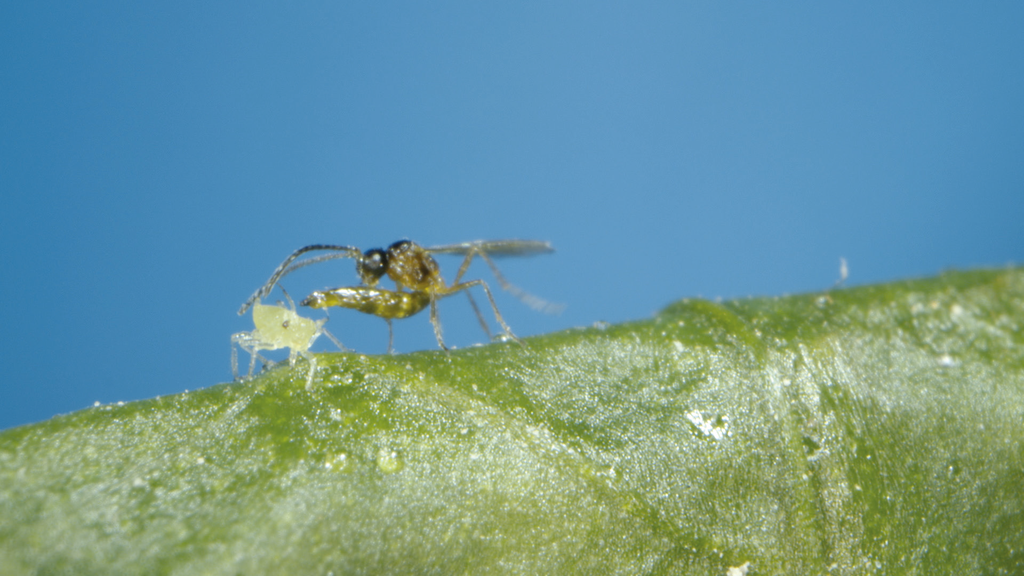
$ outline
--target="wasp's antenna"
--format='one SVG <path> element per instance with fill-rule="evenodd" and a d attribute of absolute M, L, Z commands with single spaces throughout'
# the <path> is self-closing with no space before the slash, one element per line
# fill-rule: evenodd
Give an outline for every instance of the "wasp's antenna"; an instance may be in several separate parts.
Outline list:
<path fill-rule="evenodd" d="M 330 250 L 343 253 L 338 255 L 332 255 L 333 258 L 350 257 L 357 257 L 362 253 L 356 248 L 348 246 L 317 244 L 303 247 L 295 251 L 278 266 L 268 281 L 247 300 L 238 311 L 238 315 L 243 315 L 256 301 L 266 297 L 281 278 L 292 271 L 312 263 L 330 259 L 322 257 L 311 259 L 308 263 L 304 262 L 289 268 L 292 262 L 304 253 L 319 250 Z"/>

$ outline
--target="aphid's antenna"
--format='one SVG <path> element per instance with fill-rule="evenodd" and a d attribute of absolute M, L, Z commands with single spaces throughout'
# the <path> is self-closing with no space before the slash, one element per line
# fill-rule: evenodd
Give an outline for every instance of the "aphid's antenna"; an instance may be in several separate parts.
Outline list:
<path fill-rule="evenodd" d="M 288 302 L 289 306 L 289 308 L 293 311 L 295 311 L 295 305 L 293 300 L 284 288 L 285 287 L 281 286 L 281 291 L 285 296 Z"/>
<path fill-rule="evenodd" d="M 358 249 L 349 246 L 316 244 L 303 247 L 295 251 L 278 266 L 268 281 L 247 300 L 238 311 L 238 315 L 243 315 L 256 301 L 266 297 L 281 278 L 292 271 L 313 263 L 335 258 L 350 257 L 358 257 L 362 254 Z M 289 267 L 295 259 L 307 252 L 316 250 L 329 250 L 341 253 L 336 255 L 322 256 Z"/>

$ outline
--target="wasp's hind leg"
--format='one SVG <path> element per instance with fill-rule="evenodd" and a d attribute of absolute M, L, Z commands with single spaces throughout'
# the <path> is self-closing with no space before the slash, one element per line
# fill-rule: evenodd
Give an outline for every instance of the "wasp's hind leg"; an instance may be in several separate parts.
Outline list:
<path fill-rule="evenodd" d="M 504 320 L 499 311 L 493 296 L 486 283 L 482 280 L 477 280 L 456 284 L 448 289 L 446 295 L 452 294 L 459 291 L 466 291 L 470 288 L 478 285 L 482 287 L 487 297 L 497 321 L 504 331 L 504 337 L 515 341 L 525 348 L 525 345 L 519 338 L 515 336 L 511 329 Z"/>
<path fill-rule="evenodd" d="M 393 323 L 391 318 L 385 318 L 388 327 L 389 335 L 387 351 L 388 355 L 394 355 L 395 351 L 393 345 Z M 436 327 L 435 330 L 436 333 Z"/>
<path fill-rule="evenodd" d="M 493 341 L 494 337 L 475 300 L 470 291 L 466 290 L 463 292 L 465 293 L 482 329 L 486 334 L 489 341 Z"/>
<path fill-rule="evenodd" d="M 437 299 L 436 295 L 431 295 L 430 304 L 430 320 L 434 330 L 435 336 L 439 345 L 446 353 L 450 354 L 449 348 L 445 344 L 443 339 L 441 326 L 438 315 L 437 308 Z"/>
<path fill-rule="evenodd" d="M 491 270 L 500 287 L 510 293 L 533 310 L 549 314 L 560 314 L 564 309 L 566 305 L 553 303 L 532 294 L 510 283 L 500 271 L 486 251 L 478 247 L 473 247 L 467 253 L 453 281 L 453 285 L 458 285 L 462 277 L 468 270 L 474 256 L 480 256 Z"/>

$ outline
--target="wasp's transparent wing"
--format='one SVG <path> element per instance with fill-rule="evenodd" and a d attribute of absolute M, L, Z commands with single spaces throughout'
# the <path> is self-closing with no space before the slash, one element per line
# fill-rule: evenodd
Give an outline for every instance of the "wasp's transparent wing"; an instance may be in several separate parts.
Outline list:
<path fill-rule="evenodd" d="M 485 261 L 501 287 L 535 310 L 551 314 L 558 314 L 564 309 L 563 305 L 552 303 L 529 293 L 508 282 L 491 259 L 493 258 L 536 255 L 555 252 L 549 241 L 511 239 L 509 240 L 485 240 L 426 248 L 431 254 L 445 254 L 464 255 L 465 259 L 455 277 L 455 285 L 461 280 L 474 257 L 478 256 Z"/>
<path fill-rule="evenodd" d="M 509 239 L 507 240 L 486 240 L 467 242 L 456 244 L 429 247 L 425 250 L 434 254 L 447 254 L 464 255 L 470 253 L 484 254 L 488 256 L 497 258 L 504 257 L 527 256 L 555 252 L 549 241 Z"/>

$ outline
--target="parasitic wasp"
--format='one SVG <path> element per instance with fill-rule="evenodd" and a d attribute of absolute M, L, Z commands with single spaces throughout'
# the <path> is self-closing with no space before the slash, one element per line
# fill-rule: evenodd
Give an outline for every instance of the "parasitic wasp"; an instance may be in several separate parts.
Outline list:
<path fill-rule="evenodd" d="M 561 308 L 522 290 L 508 282 L 491 258 L 527 256 L 554 252 L 550 243 L 543 241 L 517 240 L 478 241 L 430 247 L 423 247 L 409 240 L 399 240 L 386 249 L 376 248 L 363 251 L 350 246 L 319 244 L 306 246 L 295 251 L 279 265 L 267 282 L 242 305 L 239 314 L 244 314 L 249 307 L 266 296 L 283 277 L 302 267 L 337 258 L 353 258 L 362 285 L 314 292 L 299 304 L 314 308 L 339 307 L 350 308 L 386 319 L 389 329 L 389 353 L 393 350 L 392 320 L 412 316 L 430 306 L 430 318 L 439 347 L 446 350 L 437 311 L 437 301 L 460 292 L 465 293 L 484 331 L 491 337 L 491 332 L 468 288 L 482 287 L 505 337 L 520 342 L 501 316 L 488 285 L 482 279 L 461 281 L 473 259 L 478 256 L 489 266 L 500 286 L 535 310 L 556 314 Z M 459 255 L 465 257 L 450 286 L 442 277 L 434 254 Z M 396 290 L 380 288 L 377 284 L 385 275 L 395 282 Z M 323 250 L 330 253 L 299 260 L 304 254 Z"/>

